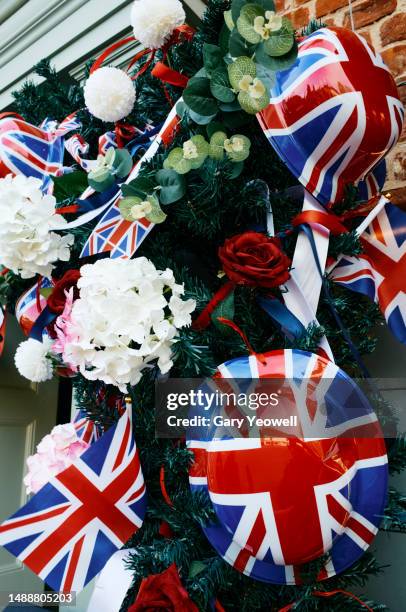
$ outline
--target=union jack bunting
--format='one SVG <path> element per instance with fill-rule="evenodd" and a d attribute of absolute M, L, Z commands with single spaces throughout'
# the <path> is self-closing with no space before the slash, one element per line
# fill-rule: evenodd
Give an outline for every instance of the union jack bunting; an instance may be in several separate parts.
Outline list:
<path fill-rule="evenodd" d="M 48 119 L 45 125 L 45 129 L 36 127 L 20 119 L 13 117 L 6 117 L 0 120 L 0 176 L 5 176 L 10 173 L 36 177 L 42 181 L 42 188 L 45 193 L 52 188 L 52 176 L 59 176 L 63 171 L 63 162 L 64 150 L 63 137 L 67 132 L 80 126 L 73 117 L 56 127 L 53 121 L 51 125 Z"/>
<path fill-rule="evenodd" d="M 364 180 L 359 182 L 358 187 L 359 200 L 367 202 L 377 195 L 381 193 L 386 179 L 386 162 L 383 158 L 372 171 L 366 176 Z"/>
<path fill-rule="evenodd" d="M 131 258 L 142 242 L 155 225 L 145 219 L 132 222 L 126 220 L 121 216 L 119 205 L 121 195 L 119 195 L 112 205 L 104 214 L 102 218 L 92 232 L 82 250 L 81 257 L 85 257 L 108 252 L 111 258 Z M 133 169 L 126 181 L 127 183 L 135 179 L 142 164 L 154 156 L 162 143 L 167 144 L 172 140 L 179 120 L 176 114 L 175 106 L 168 116 L 160 131 L 156 136 L 144 155 Z"/>
<path fill-rule="evenodd" d="M 32 326 L 47 304 L 46 298 L 40 293 L 41 289 L 48 289 L 53 287 L 52 281 L 46 278 L 42 278 L 39 285 L 35 284 L 21 295 L 16 304 L 15 313 L 16 318 L 20 326 L 25 334 L 28 335 Z"/>
<path fill-rule="evenodd" d="M 357 257 L 342 256 L 331 272 L 331 278 L 336 282 L 352 290 L 366 295 L 378 304 L 385 318 L 389 328 L 400 342 L 406 344 L 406 214 L 394 205 L 386 203 L 382 210 L 360 236 L 363 248 L 363 253 Z"/>
<path fill-rule="evenodd" d="M 254 437 L 235 436 L 231 430 L 225 435 L 217 436 L 215 431 L 207 431 L 206 439 L 189 439 L 188 446 L 193 452 L 195 461 L 190 470 L 191 491 L 207 491 L 219 521 L 203 528 L 209 541 L 223 558 L 241 572 L 256 579 L 279 584 L 297 584 L 301 582 L 300 563 L 328 552 L 328 558 L 317 577 L 321 580 L 341 572 L 357 560 L 368 547 L 376 534 L 385 505 L 387 485 L 387 457 L 378 421 L 366 398 L 350 378 L 332 363 L 315 355 L 297 350 L 279 350 L 265 355 L 265 364 L 255 356 L 239 358 L 225 363 L 218 370 L 232 389 L 236 380 L 246 377 L 251 385 L 257 379 L 273 377 L 284 379 L 291 392 L 292 409 L 297 408 L 299 427 L 309 435 L 318 433 L 316 437 L 300 437 L 300 444 L 294 444 L 295 435 L 284 438 L 282 433 L 273 445 L 266 434 Z M 333 451 L 332 438 L 339 447 L 342 434 L 345 438 L 339 451 Z M 351 437 L 354 443 L 350 452 L 348 442 Z"/>
<path fill-rule="evenodd" d="M 80 134 L 75 134 L 65 141 L 65 148 L 75 161 L 88 173 L 97 164 L 96 160 L 87 160 L 82 157 L 87 154 L 89 150 L 89 145 L 83 138 Z"/>
<path fill-rule="evenodd" d="M 276 82 L 271 91 L 270 105 L 257 116 L 268 139 L 281 158 L 309 192 L 322 204 L 328 206 L 333 204 L 341 198 L 346 184 L 357 183 L 397 141 L 401 132 L 404 113 L 402 104 L 399 99 L 395 83 L 379 54 L 375 53 L 362 37 L 343 28 L 322 28 L 308 36 L 299 45 L 298 58 L 290 69 L 276 73 Z"/>
<path fill-rule="evenodd" d="M 78 438 L 87 443 L 91 444 L 99 439 L 100 435 L 100 428 L 90 419 L 86 415 L 84 411 L 77 409 L 74 416 L 73 422 Z"/>
<path fill-rule="evenodd" d="M 0 526 L 0 544 L 17 557 L 56 591 L 80 591 L 102 569 L 109 559 L 142 524 L 146 506 L 145 486 L 134 439 L 132 434 L 131 411 L 130 407 L 116 424 L 112 427 L 69 467 L 53 478 L 22 508 Z"/>

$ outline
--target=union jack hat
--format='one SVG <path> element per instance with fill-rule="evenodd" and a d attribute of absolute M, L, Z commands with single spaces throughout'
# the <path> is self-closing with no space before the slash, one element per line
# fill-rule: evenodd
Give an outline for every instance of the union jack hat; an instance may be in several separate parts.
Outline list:
<path fill-rule="evenodd" d="M 342 198 L 346 184 L 359 184 L 396 143 L 401 133 L 404 113 L 394 79 L 379 54 L 375 52 L 360 35 L 344 28 L 321 28 L 300 42 L 297 60 L 288 70 L 277 72 L 269 106 L 258 115 L 259 122 L 273 147 L 295 176 L 312 195 L 324 206 L 332 206 Z"/>
<path fill-rule="evenodd" d="M 388 476 L 386 451 L 379 423 L 366 397 L 352 379 L 330 361 L 317 355 L 298 350 L 276 350 L 259 357 L 253 355 L 232 360 L 218 367 L 221 390 L 232 391 L 239 379 L 246 379 L 250 383 L 265 378 L 277 378 L 285 381 L 302 434 L 289 436 L 283 433 L 274 437 L 237 435 L 231 429 L 218 435 L 207 426 L 207 431 L 197 439 L 190 438 L 187 444 L 194 454 L 195 461 L 190 470 L 190 484 L 192 491 L 207 491 L 219 521 L 204 528 L 205 534 L 218 553 L 237 570 L 257 580 L 280 584 L 297 584 L 301 582 L 301 570 L 304 563 L 328 555 L 317 578 L 322 580 L 341 572 L 354 563 L 370 545 L 377 531 L 385 506 Z M 231 411 L 235 417 L 240 408 L 234 404 Z"/>

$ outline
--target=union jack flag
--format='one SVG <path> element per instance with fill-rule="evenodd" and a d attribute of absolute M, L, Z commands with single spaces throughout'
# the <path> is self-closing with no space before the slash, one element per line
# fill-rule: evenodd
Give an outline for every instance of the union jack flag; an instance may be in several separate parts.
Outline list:
<path fill-rule="evenodd" d="M 116 424 L 112 427 L 69 467 L 53 478 L 22 508 L 0 526 L 0 543 L 39 576 L 56 591 L 80 591 L 104 566 L 110 558 L 142 524 L 146 506 L 145 486 L 134 439 L 132 434 L 131 411 L 130 407 Z"/>
<path fill-rule="evenodd" d="M 385 504 L 387 484 L 387 457 L 378 421 L 365 397 L 352 381 L 332 363 L 315 355 L 297 350 L 279 350 L 265 355 L 265 364 L 254 355 L 226 362 L 219 370 L 222 378 L 236 380 L 244 377 L 250 380 L 273 377 L 285 380 L 291 391 L 283 394 L 298 415 L 300 444 L 295 443 L 294 434 L 284 438 L 282 432 L 272 445 L 265 432 L 255 437 L 220 435 L 208 430 L 206 439 L 191 439 L 188 444 L 196 459 L 189 472 L 192 491 L 204 491 L 208 493 L 219 521 L 204 528 L 211 543 L 226 561 L 245 574 L 267 582 L 283 584 L 300 584 L 300 563 L 328 552 L 328 559 L 318 576 L 321 580 L 342 571 L 358 559 L 370 544 L 376 534 Z M 349 440 L 356 443 L 356 451 L 344 456 Z M 340 456 L 332 449 L 340 440 L 341 435 L 343 439 Z"/>
<path fill-rule="evenodd" d="M 132 222 L 124 219 L 121 215 L 119 207 L 121 196 L 120 194 L 112 205 L 105 213 L 102 218 L 92 232 L 81 253 L 81 257 L 109 252 L 111 258 L 131 258 L 142 242 L 155 225 L 145 219 Z M 134 167 L 126 181 L 127 183 L 136 178 L 142 164 L 154 156 L 162 143 L 168 144 L 173 138 L 179 121 L 174 107 L 160 130 L 142 158 Z"/>
<path fill-rule="evenodd" d="M 331 278 L 336 282 L 352 290 L 366 295 L 378 304 L 390 329 L 399 341 L 406 344 L 406 214 L 394 205 L 387 202 L 381 211 L 362 234 L 360 238 L 363 246 L 363 253 L 357 257 L 342 256 L 331 272 Z"/>
<path fill-rule="evenodd" d="M 323 28 L 310 35 L 300 44 L 296 63 L 288 70 L 276 73 L 276 85 L 272 88 L 270 105 L 257 116 L 267 137 L 279 155 L 308 191 L 325 206 L 333 205 L 343 196 L 345 184 L 357 183 L 378 163 L 383 151 L 387 152 L 397 141 L 401 132 L 403 119 L 403 106 L 399 99 L 395 83 L 379 54 L 375 53 L 361 36 L 342 28 Z"/>
<path fill-rule="evenodd" d="M 92 444 L 99 439 L 100 435 L 100 428 L 92 420 L 88 418 L 83 410 L 77 409 L 74 416 L 73 422 L 76 432 L 79 439 L 89 444 Z"/>
<path fill-rule="evenodd" d="M 2 354 L 3 353 L 5 341 L 6 325 L 6 312 L 4 312 L 0 305 L 0 358 Z"/>
<path fill-rule="evenodd" d="M 41 180 L 43 191 L 47 192 L 52 186 L 52 176 L 59 176 L 63 171 L 63 162 L 64 150 L 63 137 L 67 132 L 81 125 L 72 117 L 68 118 L 57 128 L 54 123 L 50 124 L 49 119 L 45 124 L 45 128 L 36 127 L 20 119 L 13 117 L 6 117 L 0 120 L 0 176 L 5 176 L 10 173 L 15 174 L 22 174 L 26 176 L 32 176 Z"/>
<path fill-rule="evenodd" d="M 94 160 L 87 160 L 82 157 L 87 154 L 89 150 L 89 145 L 83 138 L 80 134 L 75 134 L 65 141 L 65 148 L 75 161 L 87 172 L 88 172 L 98 163 Z"/>

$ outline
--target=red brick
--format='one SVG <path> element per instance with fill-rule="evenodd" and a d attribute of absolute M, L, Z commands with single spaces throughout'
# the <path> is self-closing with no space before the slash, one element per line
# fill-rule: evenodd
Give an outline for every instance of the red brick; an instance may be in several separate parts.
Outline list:
<path fill-rule="evenodd" d="M 275 0 L 275 6 L 276 12 L 283 12 L 285 8 L 285 0 Z"/>
<path fill-rule="evenodd" d="M 385 16 L 391 14 L 396 8 L 397 4 L 397 0 L 364 0 L 364 1 L 353 7 L 353 12 L 354 24 L 357 29 L 373 23 Z M 344 27 L 351 27 L 351 23 L 349 13 L 347 10 L 344 20 Z"/>
<path fill-rule="evenodd" d="M 394 157 L 392 163 L 392 167 L 394 175 L 395 180 L 404 182 L 406 179 L 406 152 L 398 151 Z"/>
<path fill-rule="evenodd" d="M 331 18 L 323 19 L 323 23 L 328 27 L 337 25 L 336 20 L 336 18 L 332 17 Z"/>
<path fill-rule="evenodd" d="M 406 13 L 398 13 L 384 21 L 380 29 L 380 34 L 381 38 L 382 46 L 398 41 L 405 40 L 406 38 Z"/>
<path fill-rule="evenodd" d="M 362 30 L 357 33 L 362 36 L 368 43 L 369 45 L 373 46 L 373 45 L 370 32 L 366 29 L 367 30 Z"/>
<path fill-rule="evenodd" d="M 292 21 L 293 25 L 297 30 L 307 25 L 310 20 L 309 9 L 304 7 L 299 8 L 285 15 Z"/>
<path fill-rule="evenodd" d="M 299 6 L 307 3 L 309 1 L 307 0 L 295 0 L 295 6 Z"/>
<path fill-rule="evenodd" d="M 392 189 L 390 190 L 391 198 L 391 202 L 406 211 L 406 187 L 400 187 L 398 188 Z"/>
<path fill-rule="evenodd" d="M 323 16 L 329 13 L 333 12 L 339 8 L 343 7 L 348 5 L 348 0 L 317 0 L 316 5 L 316 17 L 318 18 Z"/>
<path fill-rule="evenodd" d="M 398 76 L 403 74 L 406 70 L 406 44 L 399 44 L 385 50 L 381 53 L 384 60 L 394 76 Z"/>

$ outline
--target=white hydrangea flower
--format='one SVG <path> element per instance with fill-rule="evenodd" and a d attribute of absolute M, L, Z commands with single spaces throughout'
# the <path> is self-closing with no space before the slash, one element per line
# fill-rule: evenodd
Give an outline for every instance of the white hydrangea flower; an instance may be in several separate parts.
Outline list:
<path fill-rule="evenodd" d="M 15 354 L 15 363 L 18 370 L 21 375 L 33 382 L 43 382 L 52 378 L 53 369 L 51 360 L 48 357 L 53 341 L 49 338 L 44 338 L 43 343 L 31 338 L 19 344 Z"/>
<path fill-rule="evenodd" d="M 135 0 L 131 13 L 131 22 L 135 36 L 141 44 L 148 48 L 155 49 L 162 47 L 172 34 L 176 27 L 184 24 L 186 17 L 182 4 L 179 0 Z"/>
<path fill-rule="evenodd" d="M 105 122 L 115 122 L 120 120 L 127 116 L 132 110 L 135 102 L 135 89 L 132 80 L 123 70 L 113 67 L 103 67 L 94 71 L 87 80 L 84 86 L 84 96 L 86 106 L 91 114 L 96 117 Z"/>
<path fill-rule="evenodd" d="M 153 263 L 143 256 L 132 260 L 116 259 L 101 259 L 92 264 L 82 266 L 78 286 L 81 298 L 75 300 L 65 333 L 66 339 L 61 350 L 63 360 L 78 369 L 89 380 L 100 380 L 117 386 L 125 393 L 128 384 L 133 385 L 140 380 L 143 369 L 156 360 L 161 372 L 168 372 L 172 364 L 171 347 L 176 338 L 178 329 L 191 323 L 190 315 L 196 305 L 194 300 L 182 300 L 184 285 L 177 284 L 172 270 L 158 271 Z"/>
<path fill-rule="evenodd" d="M 0 264 L 18 274 L 23 278 L 31 278 L 38 274 L 50 278 L 53 268 L 53 263 L 59 260 L 68 261 L 70 257 L 70 247 L 73 243 L 73 236 L 69 234 L 62 236 L 51 230 L 63 228 L 67 221 L 60 215 L 55 214 L 56 206 L 56 199 L 51 195 L 43 195 L 41 191 L 41 181 L 33 177 L 17 176 L 8 175 L 0 180 Z"/>

